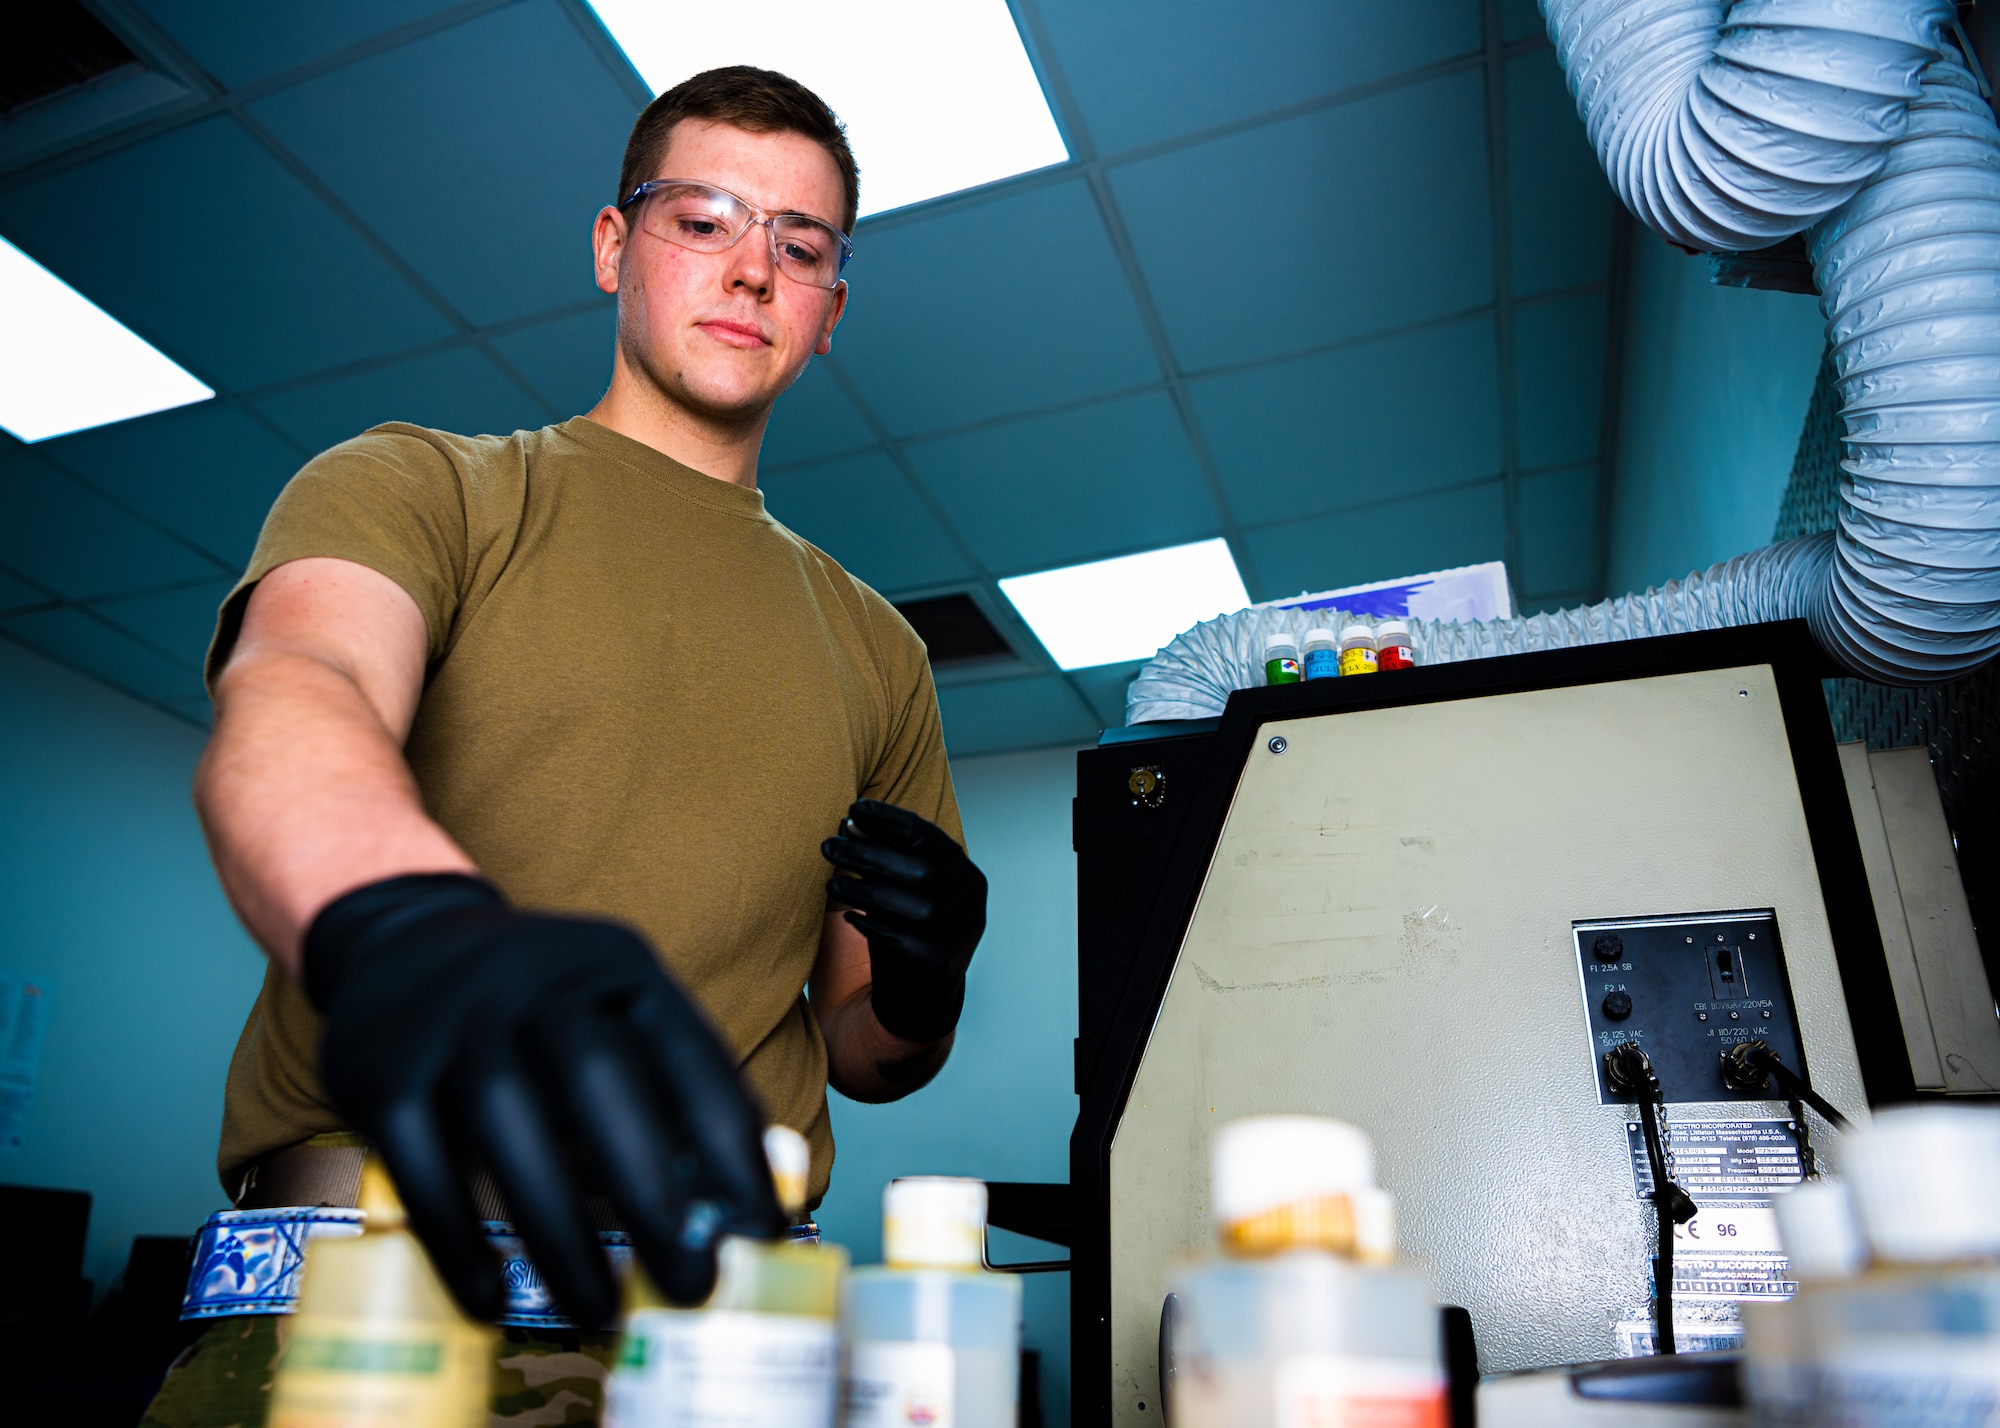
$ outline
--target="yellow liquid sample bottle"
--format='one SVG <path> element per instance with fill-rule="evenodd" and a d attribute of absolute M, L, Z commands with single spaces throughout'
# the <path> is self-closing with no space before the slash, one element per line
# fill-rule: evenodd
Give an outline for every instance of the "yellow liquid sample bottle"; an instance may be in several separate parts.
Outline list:
<path fill-rule="evenodd" d="M 487 1420 L 497 1333 L 464 1315 L 438 1278 L 422 1246 L 408 1228 L 403 1208 L 384 1165 L 372 1153 L 363 1165 L 358 1203 L 366 1216 L 358 1238 L 314 1240 L 307 1250 L 298 1312 L 287 1327 L 272 1394 L 268 1428 L 482 1428 Z"/>
<path fill-rule="evenodd" d="M 837 1319 L 848 1255 L 838 1246 L 785 1242 L 769 1243 L 730 1236 L 718 1248 L 719 1274 L 711 1299 L 695 1310 L 676 1309 L 659 1293 L 635 1261 L 626 1278 L 624 1331 L 606 1391 L 606 1428 L 833 1428 L 840 1360 Z M 764 1143 L 781 1205 L 795 1219 L 803 1214 L 810 1152 L 803 1137 L 787 1127 L 771 1127 Z"/>

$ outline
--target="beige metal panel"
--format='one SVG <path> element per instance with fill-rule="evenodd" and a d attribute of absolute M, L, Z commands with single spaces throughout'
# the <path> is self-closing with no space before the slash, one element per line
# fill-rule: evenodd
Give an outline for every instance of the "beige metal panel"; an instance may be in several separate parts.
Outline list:
<path fill-rule="evenodd" d="M 1946 1085 L 1901 896 L 1865 743 L 1858 741 L 1837 746 L 1866 874 L 1916 1087 L 1927 1090 L 1942 1090 Z"/>
<path fill-rule="evenodd" d="M 1110 1153 L 1114 1421 L 1137 1428 L 1157 1413 L 1157 1327 L 1166 1264 L 1213 1241 L 1205 1204 L 1207 1141 L 1215 1123 L 1250 1112 L 1315 1111 L 1350 1119 L 1375 1137 L 1383 1182 L 1399 1199 L 1406 1253 L 1428 1266 L 1440 1298 L 1472 1309 L 1486 1371 L 1604 1358 L 1614 1352 L 1606 1311 L 1645 1303 L 1651 1212 L 1634 1198 L 1622 1107 L 1598 1105 L 1570 923 L 1577 918 L 1775 907 L 1815 1086 L 1852 1115 L 1866 1103 L 1774 681 L 1762 665 L 1268 723 L 1242 777 Z M 1778 1103 L 1674 1106 L 1675 1118 L 1783 1115 Z M 1266 752 L 1272 734 L 1289 741 L 1284 755 Z"/>
<path fill-rule="evenodd" d="M 1871 752 L 1869 761 L 1926 1004 L 1943 1067 L 1944 1085 L 1949 1092 L 2000 1091 L 2000 1029 L 1927 749 L 1915 748 Z"/>

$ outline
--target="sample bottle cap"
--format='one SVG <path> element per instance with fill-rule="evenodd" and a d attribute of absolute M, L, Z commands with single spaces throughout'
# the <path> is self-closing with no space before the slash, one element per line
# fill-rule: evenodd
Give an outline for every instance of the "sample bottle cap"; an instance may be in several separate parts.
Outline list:
<path fill-rule="evenodd" d="M 1277 633 L 1267 637 L 1264 643 L 1264 656 L 1266 660 L 1286 655 L 1295 655 L 1297 650 L 1295 638 L 1290 633 Z"/>
<path fill-rule="evenodd" d="M 1368 1263 L 1385 1264 L 1395 1261 L 1397 1246 L 1396 1216 L 1393 1196 L 1387 1190 L 1369 1187 L 1350 1192 L 1355 1218 L 1355 1250 L 1357 1257 Z"/>
<path fill-rule="evenodd" d="M 1369 626 L 1361 624 L 1350 624 L 1342 630 L 1340 639 L 1343 648 L 1365 646 L 1369 648 L 1375 648 L 1375 638 L 1374 633 Z"/>
<path fill-rule="evenodd" d="M 986 1184 L 976 1179 L 948 1177 L 908 1177 L 892 1180 L 884 1190 L 884 1259 L 891 1267 L 925 1267 L 973 1269 L 980 1268 L 987 1209 Z"/>
<path fill-rule="evenodd" d="M 1308 651 L 1317 648 L 1332 649 L 1337 643 L 1337 638 L 1333 630 L 1321 626 L 1308 631 L 1305 637 L 1304 646 Z"/>
<path fill-rule="evenodd" d="M 1384 645 L 1392 643 L 1406 645 L 1410 643 L 1411 630 L 1409 626 L 1404 620 L 1390 619 L 1381 622 L 1377 629 L 1377 640 Z"/>
<path fill-rule="evenodd" d="M 1914 1106 L 1886 1109 L 1850 1136 L 1842 1159 L 1869 1244 L 1880 1260 L 1909 1264 L 1933 1264 L 2000 1256 L 2000 1115 L 2000 1108 L 1961 1106 Z"/>
<path fill-rule="evenodd" d="M 1847 1184 L 1839 1181 L 1821 1180 L 1805 1183 L 1775 1199 L 1774 1206 L 1781 1240 L 1793 1272 L 1800 1280 L 1832 1280 L 1851 1277 L 1864 1266 L 1868 1253 Z"/>
<path fill-rule="evenodd" d="M 1212 1146 L 1211 1204 L 1215 1220 L 1226 1225 L 1290 1203 L 1334 1196 L 1351 1196 L 1374 1188 L 1373 1149 L 1366 1134 L 1352 1125 L 1325 1117 L 1305 1115 L 1251 1116 L 1230 1122 L 1217 1129 Z"/>
<path fill-rule="evenodd" d="M 356 1202 L 364 1217 L 364 1231 L 378 1232 L 403 1228 L 407 1225 L 406 1212 L 388 1169 L 378 1154 L 370 1151 L 363 1161 Z"/>
<path fill-rule="evenodd" d="M 805 1208 L 810 1161 L 810 1147 L 804 1136 L 790 1127 L 775 1124 L 767 1127 L 763 1137 L 763 1147 L 770 1168 L 777 1197 L 784 1211 L 795 1218 L 801 1215 Z"/>

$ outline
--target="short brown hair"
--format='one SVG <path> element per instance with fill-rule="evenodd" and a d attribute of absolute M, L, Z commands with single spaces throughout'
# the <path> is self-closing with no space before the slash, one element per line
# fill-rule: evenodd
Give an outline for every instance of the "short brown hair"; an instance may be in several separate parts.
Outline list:
<path fill-rule="evenodd" d="M 754 133 L 795 132 L 819 143 L 834 159 L 842 178 L 845 202 L 842 230 L 851 234 L 858 214 L 858 168 L 840 118 L 812 91 L 783 73 L 741 65 L 712 69 L 693 76 L 656 97 L 639 116 L 632 129 L 624 155 L 615 202 L 623 203 L 638 185 L 654 177 L 675 125 L 687 119 L 722 123 Z"/>

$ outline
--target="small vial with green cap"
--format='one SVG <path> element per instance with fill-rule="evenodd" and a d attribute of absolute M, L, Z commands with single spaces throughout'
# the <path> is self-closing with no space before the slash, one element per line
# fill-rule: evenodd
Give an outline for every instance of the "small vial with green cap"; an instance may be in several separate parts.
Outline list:
<path fill-rule="evenodd" d="M 1276 633 L 1266 638 L 1264 650 L 1264 665 L 1266 685 L 1277 685 L 1301 682 L 1302 674 L 1298 648 L 1294 636 L 1288 633 Z"/>

